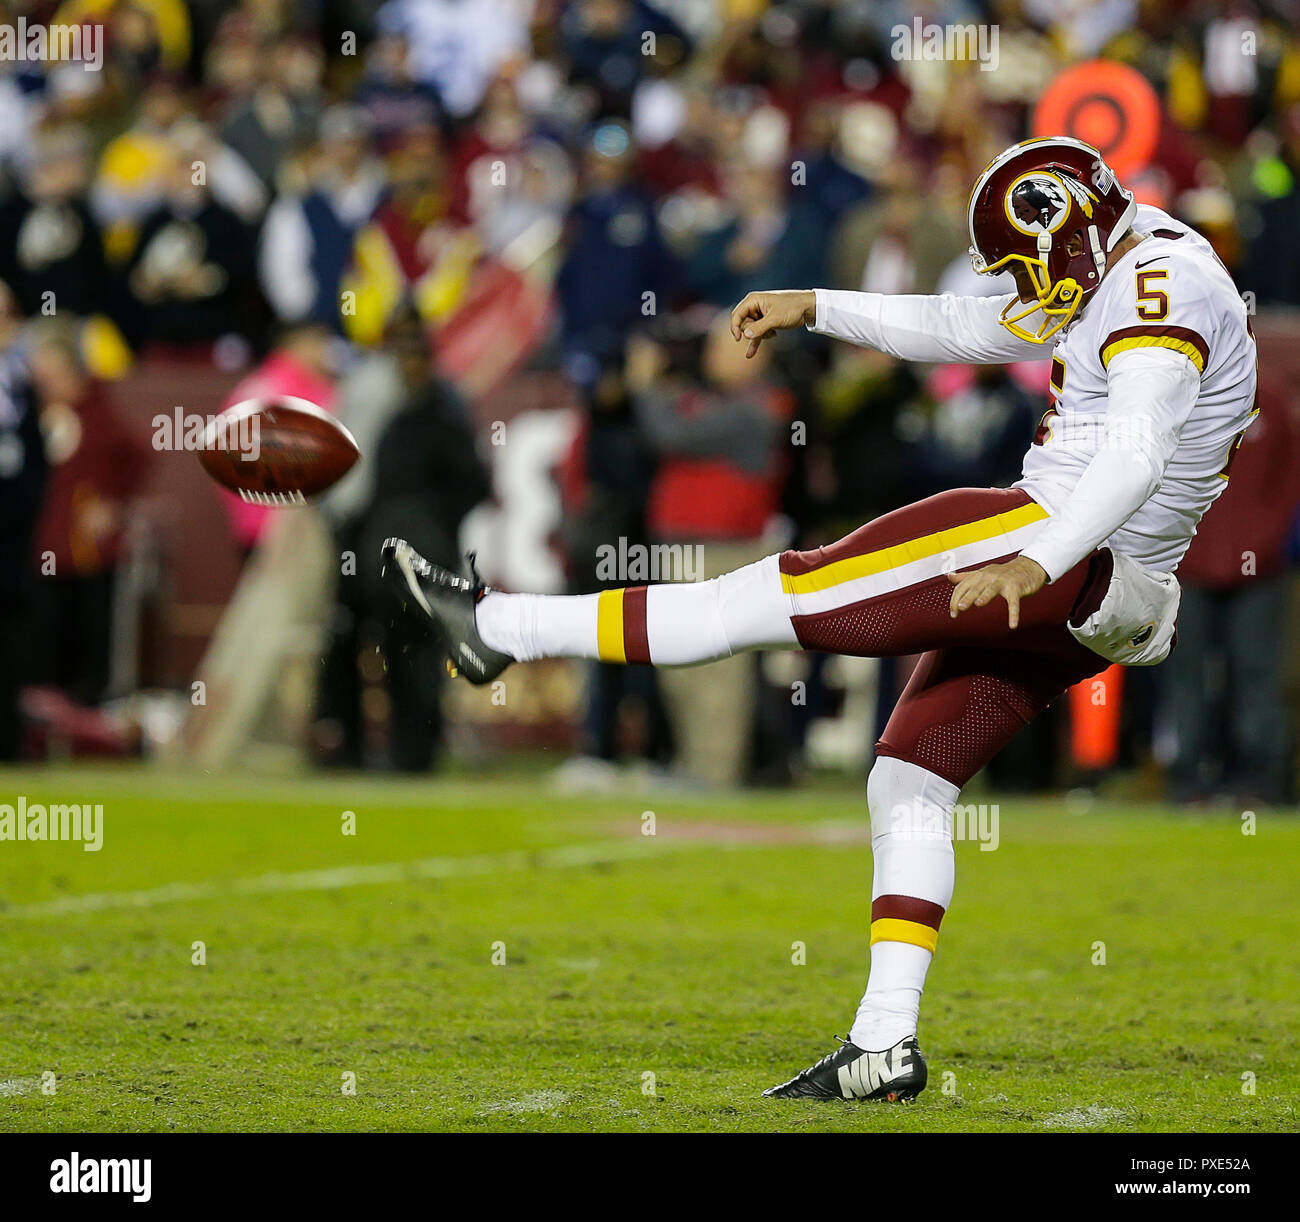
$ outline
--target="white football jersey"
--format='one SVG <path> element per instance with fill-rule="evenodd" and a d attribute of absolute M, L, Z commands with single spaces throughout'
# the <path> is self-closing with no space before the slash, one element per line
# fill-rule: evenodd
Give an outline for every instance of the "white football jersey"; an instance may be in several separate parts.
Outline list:
<path fill-rule="evenodd" d="M 1108 267 L 1100 286 L 1053 347 L 1015 337 L 999 322 L 999 314 L 1016 297 L 900 296 L 817 289 L 814 331 L 875 348 L 903 359 L 931 362 L 1000 363 L 1040 359 L 1051 352 L 1053 409 L 1047 413 L 1027 454 L 1019 486 L 1047 510 L 1051 519 L 1022 553 L 1037 560 L 1054 580 L 1101 542 L 1152 570 L 1173 572 L 1191 542 L 1197 523 L 1225 486 L 1231 458 L 1255 412 L 1256 354 L 1245 305 L 1228 273 L 1203 237 L 1156 208 L 1139 206 L 1133 228 L 1146 238 Z M 1080 485 L 1083 476 L 1100 454 L 1102 467 Z M 1129 502 L 1136 478 L 1142 481 L 1137 500 Z"/>
<path fill-rule="evenodd" d="M 1196 367 L 1200 385 L 1196 402 L 1178 434 L 1176 447 L 1155 492 L 1106 542 L 1149 568 L 1173 572 L 1189 545 L 1197 523 L 1225 486 L 1231 457 L 1255 411 L 1256 351 L 1246 308 L 1232 280 L 1206 239 L 1156 208 L 1140 206 L 1133 229 L 1148 236 L 1107 270 L 1099 288 L 1055 346 L 1050 387 L 1055 400 L 1026 456 L 1019 486 L 1052 513 L 1063 503 L 1106 438 L 1105 420 L 1110 406 L 1109 370 L 1116 356 L 1147 347 L 1177 351 Z"/>

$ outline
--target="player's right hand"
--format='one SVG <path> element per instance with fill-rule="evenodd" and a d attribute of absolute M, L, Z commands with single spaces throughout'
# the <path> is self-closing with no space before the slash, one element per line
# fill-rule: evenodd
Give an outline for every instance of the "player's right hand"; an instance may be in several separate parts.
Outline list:
<path fill-rule="evenodd" d="M 749 340 L 746 357 L 751 359 L 757 352 L 762 341 L 779 330 L 813 324 L 817 310 L 814 290 L 752 291 L 733 309 L 730 320 L 732 337 L 737 341 Z"/>

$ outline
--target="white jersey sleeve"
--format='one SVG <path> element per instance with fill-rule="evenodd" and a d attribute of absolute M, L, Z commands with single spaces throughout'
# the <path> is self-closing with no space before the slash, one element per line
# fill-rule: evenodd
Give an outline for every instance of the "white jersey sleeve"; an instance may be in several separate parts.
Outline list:
<path fill-rule="evenodd" d="M 1040 564 L 1052 582 L 1107 541 L 1151 567 L 1173 568 L 1203 510 L 1222 488 L 1219 478 L 1235 431 L 1243 428 L 1253 387 L 1253 346 L 1244 328 L 1244 310 L 1226 273 L 1202 240 L 1156 228 L 1154 239 L 1137 244 L 1108 274 L 1086 315 L 1058 348 L 1054 383 L 1065 388 L 1048 440 L 1027 457 L 1026 472 L 1036 468 L 1053 516 L 1024 554 Z M 1053 470 L 1066 474 L 1072 466 L 1078 474 L 1063 497 L 1055 492 Z"/>
<path fill-rule="evenodd" d="M 1045 346 L 1016 338 L 999 321 L 1000 312 L 1013 298 L 1012 294 L 989 298 L 948 295 L 897 295 L 822 289 L 816 289 L 816 318 L 810 330 L 909 360 L 927 362 L 992 364 L 1044 358 Z"/>
<path fill-rule="evenodd" d="M 1112 358 L 1108 370 L 1110 407 L 1101 426 L 1098 448 L 1066 500 L 1022 554 L 1040 564 L 1053 582 L 1103 543 L 1135 514 L 1157 490 L 1177 449 L 1181 430 L 1196 404 L 1200 386 L 1198 369 L 1176 350 L 1159 347 L 1127 349 Z"/>

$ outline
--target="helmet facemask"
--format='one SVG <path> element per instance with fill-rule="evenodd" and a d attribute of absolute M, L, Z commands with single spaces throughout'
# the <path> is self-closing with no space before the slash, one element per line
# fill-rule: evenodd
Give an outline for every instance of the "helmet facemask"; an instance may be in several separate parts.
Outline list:
<path fill-rule="evenodd" d="M 999 316 L 999 322 L 1018 338 L 1028 342 L 1045 343 L 1070 323 L 1081 308 L 1085 295 L 1078 282 L 1072 275 L 1053 281 L 1045 259 L 1012 252 L 990 265 L 986 264 L 982 255 L 972 245 L 970 252 L 974 268 L 979 274 L 995 275 L 1018 264 L 1025 268 L 1034 290 L 1035 300 L 1027 303 L 1018 297 L 1005 306 Z M 1041 324 L 1035 330 L 1019 325 L 1037 311 L 1043 315 Z"/>

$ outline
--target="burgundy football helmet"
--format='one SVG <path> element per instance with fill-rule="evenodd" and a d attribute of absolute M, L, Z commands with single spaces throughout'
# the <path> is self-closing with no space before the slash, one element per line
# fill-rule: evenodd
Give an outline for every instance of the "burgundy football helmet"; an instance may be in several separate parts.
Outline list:
<path fill-rule="evenodd" d="M 969 199 L 968 216 L 972 262 L 977 273 L 994 274 L 1020 262 L 1029 273 L 1037 300 L 1030 304 L 1014 300 L 1003 310 L 999 321 L 1018 337 L 1033 342 L 1046 342 L 1069 323 L 1100 284 L 1108 255 L 1131 227 L 1137 208 L 1132 193 L 1124 189 L 1096 149 L 1069 136 L 1027 140 L 1005 150 L 979 175 Z M 1019 324 L 1040 309 L 1044 318 L 1035 331 Z M 1072 237 L 1078 237 L 1082 251 L 1072 257 L 1066 249 Z"/>

